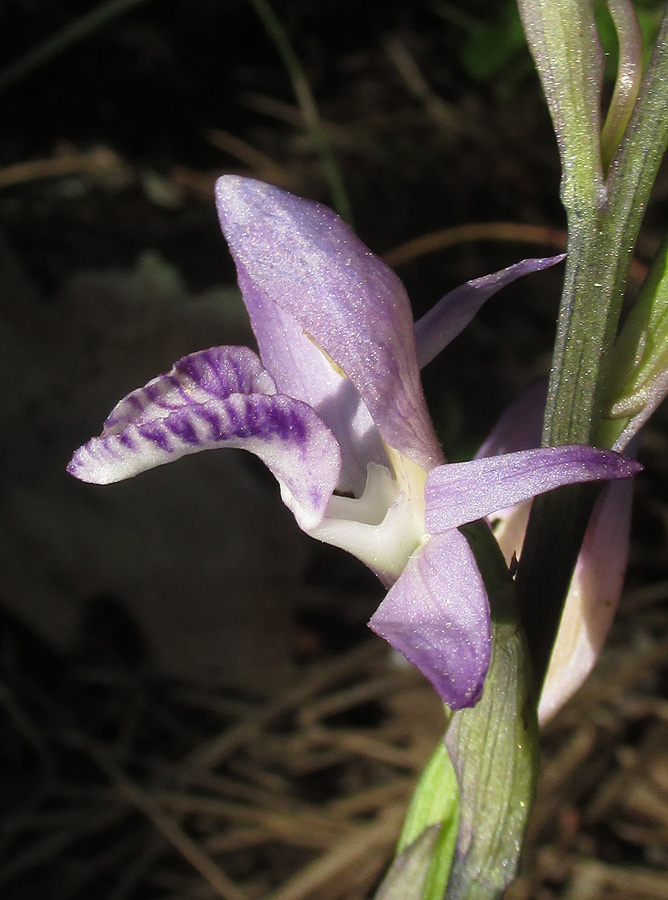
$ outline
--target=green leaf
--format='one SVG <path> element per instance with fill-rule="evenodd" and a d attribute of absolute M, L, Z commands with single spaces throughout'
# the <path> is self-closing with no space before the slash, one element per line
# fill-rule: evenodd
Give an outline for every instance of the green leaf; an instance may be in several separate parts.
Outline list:
<path fill-rule="evenodd" d="M 398 848 L 400 853 L 413 844 L 426 828 L 438 826 L 439 831 L 423 881 L 421 900 L 442 900 L 450 869 L 458 827 L 458 790 L 455 772 L 444 743 L 439 743 L 421 777 L 411 802 L 400 838 Z"/>
<path fill-rule="evenodd" d="M 439 742 L 418 783 L 410 804 L 399 841 L 398 848 L 401 852 L 417 838 L 424 828 L 431 825 L 444 824 L 448 828 L 456 827 L 458 816 L 458 793 L 456 776 L 444 743 Z"/>
<path fill-rule="evenodd" d="M 440 825 L 431 825 L 424 829 L 415 840 L 396 856 L 387 874 L 373 900 L 425 900 L 425 889 L 428 873 L 437 856 L 441 835 Z M 432 894 L 433 900 L 442 900 L 443 891 L 439 894 Z"/>
<path fill-rule="evenodd" d="M 374 900 L 442 900 L 450 869 L 456 839 L 458 822 L 458 790 L 455 772 L 443 742 L 439 742 L 418 783 L 409 807 L 397 848 L 397 855 Z"/>

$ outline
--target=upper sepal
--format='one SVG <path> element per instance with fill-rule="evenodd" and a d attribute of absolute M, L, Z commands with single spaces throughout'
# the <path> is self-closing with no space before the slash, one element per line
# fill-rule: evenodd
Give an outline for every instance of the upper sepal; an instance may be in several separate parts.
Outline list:
<path fill-rule="evenodd" d="M 280 483 L 282 496 L 305 531 L 319 523 L 337 482 L 340 465 L 340 450 L 335 438 L 313 410 L 305 403 L 277 393 L 273 380 L 252 351 L 242 347 L 218 347 L 184 357 L 166 374 L 158 377 L 120 401 L 107 419 L 103 433 L 76 451 L 67 470 L 80 480 L 103 484 L 121 480 L 192 453 L 223 446 L 244 448 L 257 455 L 271 470 Z"/>
<path fill-rule="evenodd" d="M 295 379 L 288 370 L 300 359 L 289 348 L 276 350 L 276 338 L 290 332 L 290 342 L 309 339 L 326 353 L 358 391 L 384 441 L 426 469 L 443 460 L 424 401 L 416 358 L 411 308 L 404 288 L 397 276 L 355 236 L 349 227 L 330 209 L 254 180 L 228 175 L 219 179 L 215 188 L 221 225 L 238 268 L 240 284 L 265 364 L 273 373 L 280 391 L 285 389 L 283 379 Z M 321 375 L 319 370 L 298 373 L 303 382 Z M 299 328 L 287 329 L 285 316 L 293 320 Z M 289 389 L 290 395 L 307 399 Z"/>

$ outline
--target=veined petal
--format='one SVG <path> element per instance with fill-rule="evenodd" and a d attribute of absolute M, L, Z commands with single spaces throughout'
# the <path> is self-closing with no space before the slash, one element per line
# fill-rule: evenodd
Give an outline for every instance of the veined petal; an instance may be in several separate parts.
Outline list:
<path fill-rule="evenodd" d="M 120 433 L 127 425 L 151 422 L 181 408 L 207 402 L 213 399 L 224 399 L 236 394 L 247 394 L 256 393 L 273 395 L 277 393 L 273 378 L 263 366 L 256 354 L 246 347 L 215 347 L 188 355 L 177 362 L 169 373 L 157 376 L 146 385 L 132 392 L 116 405 L 104 423 L 104 433 Z"/>
<path fill-rule="evenodd" d="M 447 294 L 415 323 L 415 337 L 418 363 L 421 369 L 435 358 L 449 343 L 457 337 L 472 320 L 485 302 L 501 289 L 524 275 L 548 268 L 560 262 L 565 258 L 565 254 L 551 257 L 526 259 L 497 272 L 467 282 Z"/>
<path fill-rule="evenodd" d="M 224 175 L 216 184 L 218 211 L 223 231 L 239 269 L 240 283 L 260 346 L 263 361 L 268 364 L 269 347 L 262 316 L 274 316 L 270 303 L 287 313 L 312 340 L 329 355 L 358 391 L 385 442 L 428 470 L 443 460 L 424 401 L 416 358 L 411 309 L 405 290 L 396 275 L 361 243 L 345 223 L 329 209 L 254 180 Z M 273 354 L 271 368 L 280 390 L 291 376 L 288 370 L 293 361 Z M 300 377 L 306 381 L 314 376 L 307 370 Z"/>
<path fill-rule="evenodd" d="M 370 621 L 369 626 L 408 658 L 432 683 L 446 704 L 454 709 L 474 705 L 480 697 L 490 658 L 490 628 L 488 602 L 484 585 L 472 552 L 464 536 L 454 529 L 441 535 L 431 537 L 419 552 L 414 555 Z"/>
<path fill-rule="evenodd" d="M 425 487 L 426 527 L 430 533 L 437 534 L 475 520 L 565 484 L 624 478 L 630 478 L 643 468 L 637 462 L 610 451 L 579 445 L 573 445 L 523 451 L 437 467 L 429 473 Z"/>
<path fill-rule="evenodd" d="M 276 392 L 273 381 L 254 353 L 242 347 L 219 347 L 193 354 L 179 361 L 170 372 L 155 379 L 120 402 L 107 419 L 103 433 L 76 451 L 67 470 L 80 480 L 103 484 L 121 480 L 189 454 L 219 447 L 239 447 L 254 453 L 268 466 L 280 483 L 283 500 L 293 512 L 300 526 L 306 530 L 319 523 L 337 482 L 340 465 L 340 450 L 332 433 L 307 404 Z"/>

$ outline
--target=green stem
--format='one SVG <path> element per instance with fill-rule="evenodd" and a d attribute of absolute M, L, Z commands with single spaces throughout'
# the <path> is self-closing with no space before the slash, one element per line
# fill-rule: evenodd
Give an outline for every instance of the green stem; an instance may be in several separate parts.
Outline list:
<path fill-rule="evenodd" d="M 500 549 L 487 524 L 477 521 L 461 529 L 473 551 L 488 593 L 492 624 L 491 661 L 482 697 L 474 707 L 449 713 L 444 745 L 438 747 L 420 780 L 409 811 L 396 858 L 375 900 L 498 900 L 516 873 L 534 792 L 538 758 L 538 731 L 532 674 L 525 637 L 519 621 L 513 582 Z"/>
<path fill-rule="evenodd" d="M 569 211 L 569 258 L 560 310 L 554 358 L 546 408 L 543 444 L 594 443 L 600 421 L 600 400 L 605 388 L 608 360 L 617 327 L 630 262 L 646 203 L 668 143 L 668 9 L 663 19 L 650 65 L 624 138 L 610 168 L 604 197 L 598 206 L 576 205 Z M 517 578 L 517 588 L 538 683 L 544 676 L 570 578 L 595 495 L 587 486 L 575 486 L 535 500 Z M 540 596 L 540 609 L 532 608 Z"/>
<path fill-rule="evenodd" d="M 455 852 L 444 900 L 492 900 L 499 897 L 515 876 L 533 796 L 538 760 L 538 733 L 532 675 L 525 637 L 519 622 L 513 583 L 498 545 L 487 526 L 478 521 L 462 529 L 474 553 L 488 592 L 492 619 L 492 656 L 482 698 L 475 707 L 453 713 L 444 739 L 456 772 L 459 790 L 460 819 Z"/>

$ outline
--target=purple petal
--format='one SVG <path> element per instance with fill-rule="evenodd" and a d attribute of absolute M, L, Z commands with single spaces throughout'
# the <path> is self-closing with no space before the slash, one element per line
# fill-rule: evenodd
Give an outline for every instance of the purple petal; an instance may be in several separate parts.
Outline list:
<path fill-rule="evenodd" d="M 415 337 L 419 367 L 422 368 L 435 358 L 452 340 L 457 337 L 472 320 L 485 302 L 502 288 L 525 275 L 548 268 L 560 262 L 565 258 L 565 253 L 554 257 L 527 259 L 492 274 L 469 281 L 447 294 L 415 324 Z"/>
<path fill-rule="evenodd" d="M 215 347 L 188 355 L 177 362 L 169 373 L 156 377 L 145 386 L 132 392 L 116 405 L 104 423 L 104 433 L 118 433 L 131 424 L 137 425 L 153 421 L 158 417 L 194 404 L 223 399 L 235 394 L 248 394 L 255 393 L 273 395 L 277 393 L 273 378 L 263 367 L 256 354 L 246 347 Z"/>
<path fill-rule="evenodd" d="M 90 441 L 75 453 L 67 471 L 83 481 L 103 484 L 121 480 L 189 454 L 219 447 L 239 447 L 254 453 L 269 467 L 280 483 L 283 500 L 294 513 L 301 527 L 307 530 L 319 523 L 337 482 L 340 465 L 340 452 L 334 436 L 309 406 L 284 395 L 277 394 L 272 380 L 255 355 L 248 348 L 220 347 L 190 355 L 180 360 L 168 374 L 160 376 L 122 400 L 111 413 L 101 436 Z"/>
<path fill-rule="evenodd" d="M 566 484 L 632 477 L 642 468 L 638 463 L 611 451 L 584 446 L 574 445 L 524 451 L 438 467 L 429 474 L 425 487 L 426 527 L 430 533 L 437 534 L 480 518 Z"/>
<path fill-rule="evenodd" d="M 502 454 L 539 447 L 541 442 L 542 426 L 548 385 L 547 378 L 541 378 L 526 387 L 506 409 L 502 414 L 487 438 L 478 451 L 476 458 L 495 456 Z"/>
<path fill-rule="evenodd" d="M 295 376 L 291 371 L 296 355 L 276 348 L 274 334 L 278 317 L 271 305 L 278 307 L 339 366 L 361 396 L 384 441 L 427 469 L 442 460 L 422 391 L 415 353 L 412 316 L 406 292 L 396 275 L 355 237 L 351 230 L 329 209 L 259 182 L 234 176 L 223 176 L 216 186 L 218 210 L 222 228 L 238 267 L 240 283 L 264 361 L 276 379 L 279 389 L 306 400 L 291 387 L 294 377 L 305 383 L 316 377 L 309 367 Z M 293 328 L 289 340 L 294 341 L 296 332 Z"/>
<path fill-rule="evenodd" d="M 431 537 L 422 550 L 410 559 L 407 566 L 370 621 L 369 626 L 409 659 L 432 683 L 446 704 L 454 709 L 475 705 L 481 694 L 490 659 L 490 627 L 488 603 L 484 585 L 471 550 L 464 536 L 456 529 L 443 534 Z"/>
<path fill-rule="evenodd" d="M 620 482 L 606 486 L 594 507 L 570 586 L 539 703 L 539 719 L 542 724 L 550 719 L 578 689 L 586 679 L 602 650 L 611 626 L 620 599 L 628 559 L 633 487 L 632 482 Z"/>

